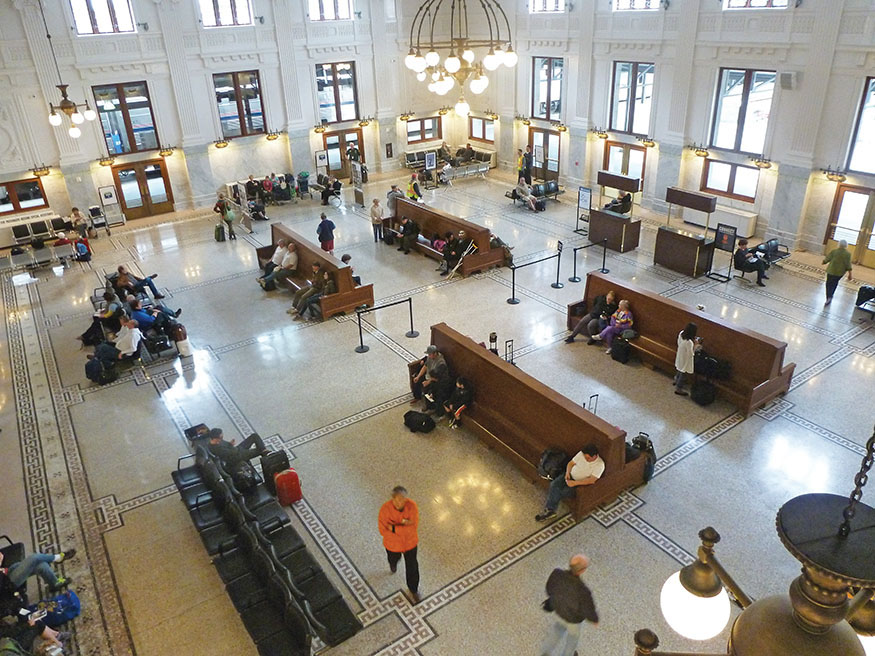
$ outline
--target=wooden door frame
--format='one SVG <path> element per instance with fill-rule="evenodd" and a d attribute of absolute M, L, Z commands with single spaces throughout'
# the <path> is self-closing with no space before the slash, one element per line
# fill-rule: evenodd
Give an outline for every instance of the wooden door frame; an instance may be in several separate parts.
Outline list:
<path fill-rule="evenodd" d="M 346 142 L 344 136 L 348 133 L 353 132 L 357 133 L 360 154 L 360 163 L 365 164 L 362 128 L 358 127 L 350 127 L 352 128 L 339 129 L 323 132 L 323 148 L 328 152 L 327 139 L 330 136 L 338 136 L 341 148 L 340 152 L 342 167 L 337 174 L 341 177 L 349 177 L 351 174 L 351 169 L 346 158 L 346 150 L 345 146 Z M 329 170 L 329 176 L 333 173 Z"/>
<path fill-rule="evenodd" d="M 152 165 L 157 165 L 161 171 L 167 197 L 166 203 L 170 203 L 172 212 L 175 204 L 167 166 L 163 158 L 146 159 L 123 164 L 115 164 L 111 167 L 115 186 L 122 210 L 127 218 L 143 218 L 166 212 L 160 212 L 156 213 L 152 211 L 153 205 L 148 189 L 148 184 L 145 179 L 145 167 Z M 140 217 L 127 217 L 128 210 L 125 201 L 118 172 L 124 169 L 134 169 L 143 202 L 141 208 L 132 208 L 144 212 Z M 143 194 L 143 188 L 140 184 L 146 185 L 147 193 Z M 140 178 L 141 173 L 144 178 L 141 182 Z"/>
<path fill-rule="evenodd" d="M 528 144 L 534 152 L 533 136 L 534 132 L 539 132 L 545 135 L 544 148 L 545 153 L 542 173 L 543 171 L 542 179 L 548 180 L 546 173 L 548 172 L 547 165 L 549 136 L 554 135 L 558 138 L 558 147 L 559 151 L 557 161 L 561 167 L 561 133 L 557 131 L 535 126 L 530 126 L 528 132 Z M 555 178 L 558 182 L 559 172 L 557 169 Z M 533 171 L 535 170 L 533 165 Z"/>
<path fill-rule="evenodd" d="M 844 191 L 852 191 L 861 193 L 866 192 L 870 197 L 870 202 L 872 202 L 871 197 L 875 192 L 875 188 L 843 183 L 837 185 L 829 216 L 823 241 L 825 246 L 831 238 L 831 234 L 833 231 L 833 225 L 838 218 L 837 214 L 840 208 L 840 200 L 843 196 Z"/>

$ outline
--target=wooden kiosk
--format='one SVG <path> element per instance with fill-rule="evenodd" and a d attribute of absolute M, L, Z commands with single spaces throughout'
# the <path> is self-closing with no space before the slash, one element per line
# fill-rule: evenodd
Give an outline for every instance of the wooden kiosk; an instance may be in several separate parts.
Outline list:
<path fill-rule="evenodd" d="M 627 252 L 638 247 L 640 239 L 640 220 L 633 220 L 631 207 L 628 215 L 621 213 L 599 208 L 590 209 L 589 236 L 590 241 L 596 243 L 607 240 L 607 248 L 620 252 Z M 632 194 L 634 208 L 634 195 L 640 191 L 641 178 L 634 178 L 604 171 L 598 171 L 597 181 L 600 186 L 600 193 L 599 204 L 603 200 L 605 187 L 612 188 Z"/>
<path fill-rule="evenodd" d="M 710 222 L 710 214 L 716 210 L 716 196 L 669 186 L 666 191 L 666 200 L 668 204 L 668 225 L 659 227 L 657 234 L 654 255 L 654 263 L 686 275 L 697 277 L 708 272 L 714 252 L 714 241 L 707 237 L 708 224 L 703 234 L 670 226 L 672 204 L 708 213 Z"/>

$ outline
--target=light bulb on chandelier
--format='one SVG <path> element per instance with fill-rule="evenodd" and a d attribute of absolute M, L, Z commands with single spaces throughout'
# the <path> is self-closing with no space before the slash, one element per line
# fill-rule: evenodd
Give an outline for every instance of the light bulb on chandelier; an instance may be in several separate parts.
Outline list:
<path fill-rule="evenodd" d="M 464 96 L 461 96 L 455 105 L 454 109 L 457 114 L 463 117 L 467 117 L 470 112 L 470 106 L 464 98 Z"/>
<path fill-rule="evenodd" d="M 48 118 L 49 122 L 52 126 L 60 126 L 62 122 L 62 117 L 56 112 L 55 112 L 53 108 Z"/>
<path fill-rule="evenodd" d="M 416 54 L 413 48 L 411 47 L 408 53 L 404 59 L 404 63 L 407 68 L 411 70 L 415 70 L 414 69 L 413 63 L 416 57 Z"/>
<path fill-rule="evenodd" d="M 440 55 L 433 48 L 426 53 L 425 58 L 424 58 L 427 65 L 433 67 L 437 66 L 440 61 Z"/>
<path fill-rule="evenodd" d="M 440 71 L 436 70 L 431 74 L 431 79 L 436 82 L 441 79 L 441 75 Z"/>
<path fill-rule="evenodd" d="M 417 54 L 412 61 L 412 70 L 418 73 L 425 71 L 428 65 L 425 58 L 421 54 Z"/>
<path fill-rule="evenodd" d="M 501 65 L 502 61 L 501 59 L 491 47 L 489 51 L 483 59 L 483 65 L 487 70 L 494 71 Z"/>
<path fill-rule="evenodd" d="M 82 124 L 85 120 L 83 115 L 79 111 L 75 111 L 70 117 L 72 122 L 77 125 Z"/>
<path fill-rule="evenodd" d="M 76 139 L 80 137 L 81 136 L 81 132 L 80 128 L 75 125 L 74 125 L 69 128 L 68 133 L 70 137 Z"/>
<path fill-rule="evenodd" d="M 450 54 L 445 61 L 444 64 L 446 71 L 452 74 L 458 72 L 461 67 L 461 60 L 456 56 L 455 51 L 451 51 Z"/>
<path fill-rule="evenodd" d="M 517 54 L 509 44 L 507 48 L 504 55 L 504 65 L 509 68 L 515 67 L 519 59 Z"/>
<path fill-rule="evenodd" d="M 92 121 L 96 119 L 96 113 L 87 103 L 85 110 L 83 113 L 84 118 L 89 121 Z"/>
<path fill-rule="evenodd" d="M 469 63 L 469 64 L 473 62 L 476 56 L 473 50 L 467 47 L 462 54 L 462 59 Z"/>
<path fill-rule="evenodd" d="M 421 82 L 426 80 L 427 79 L 427 75 L 425 71 L 422 71 L 416 74 L 417 80 Z"/>
<path fill-rule="evenodd" d="M 487 76 L 481 73 L 476 77 L 469 82 L 469 87 L 472 93 L 479 95 L 479 94 L 483 93 L 488 86 L 489 80 Z"/>

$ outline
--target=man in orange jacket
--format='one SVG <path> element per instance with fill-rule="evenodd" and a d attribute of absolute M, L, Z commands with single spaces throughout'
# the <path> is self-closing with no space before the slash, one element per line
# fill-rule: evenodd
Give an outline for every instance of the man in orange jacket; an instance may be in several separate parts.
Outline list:
<path fill-rule="evenodd" d="M 417 533 L 419 518 L 418 508 L 415 502 L 407 497 L 407 490 L 401 486 L 393 488 L 390 500 L 383 504 L 379 512 L 378 521 L 379 530 L 383 538 L 383 542 L 392 574 L 397 571 L 397 565 L 403 554 L 405 563 L 406 581 L 410 594 L 408 598 L 414 605 L 421 600 L 418 593 L 419 579 L 419 569 L 417 559 L 418 534 Z"/>

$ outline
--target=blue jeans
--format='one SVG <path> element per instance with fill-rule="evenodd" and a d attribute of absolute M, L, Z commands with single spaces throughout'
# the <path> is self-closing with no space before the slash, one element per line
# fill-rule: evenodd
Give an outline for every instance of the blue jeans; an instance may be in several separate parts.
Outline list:
<path fill-rule="evenodd" d="M 8 576 L 13 585 L 17 588 L 24 584 L 27 579 L 35 574 L 40 576 L 45 583 L 52 587 L 56 585 L 58 581 L 56 574 L 49 565 L 54 562 L 55 555 L 37 553 L 29 556 L 23 560 L 10 566 Z"/>
<path fill-rule="evenodd" d="M 573 498 L 575 495 L 575 489 L 566 484 L 563 473 L 563 476 L 555 479 L 550 483 L 545 508 L 555 512 L 558 507 L 560 500 L 564 498 Z"/>
<path fill-rule="evenodd" d="M 145 287 L 148 287 L 152 291 L 153 296 L 160 295 L 160 294 L 154 284 L 151 277 L 146 277 L 134 283 L 133 287 L 136 292 L 140 292 L 144 290 Z"/>
<path fill-rule="evenodd" d="M 546 637 L 542 645 L 541 652 L 542 656 L 573 656 L 577 648 L 581 629 L 581 623 L 572 624 L 555 615 L 553 627 Z"/>

